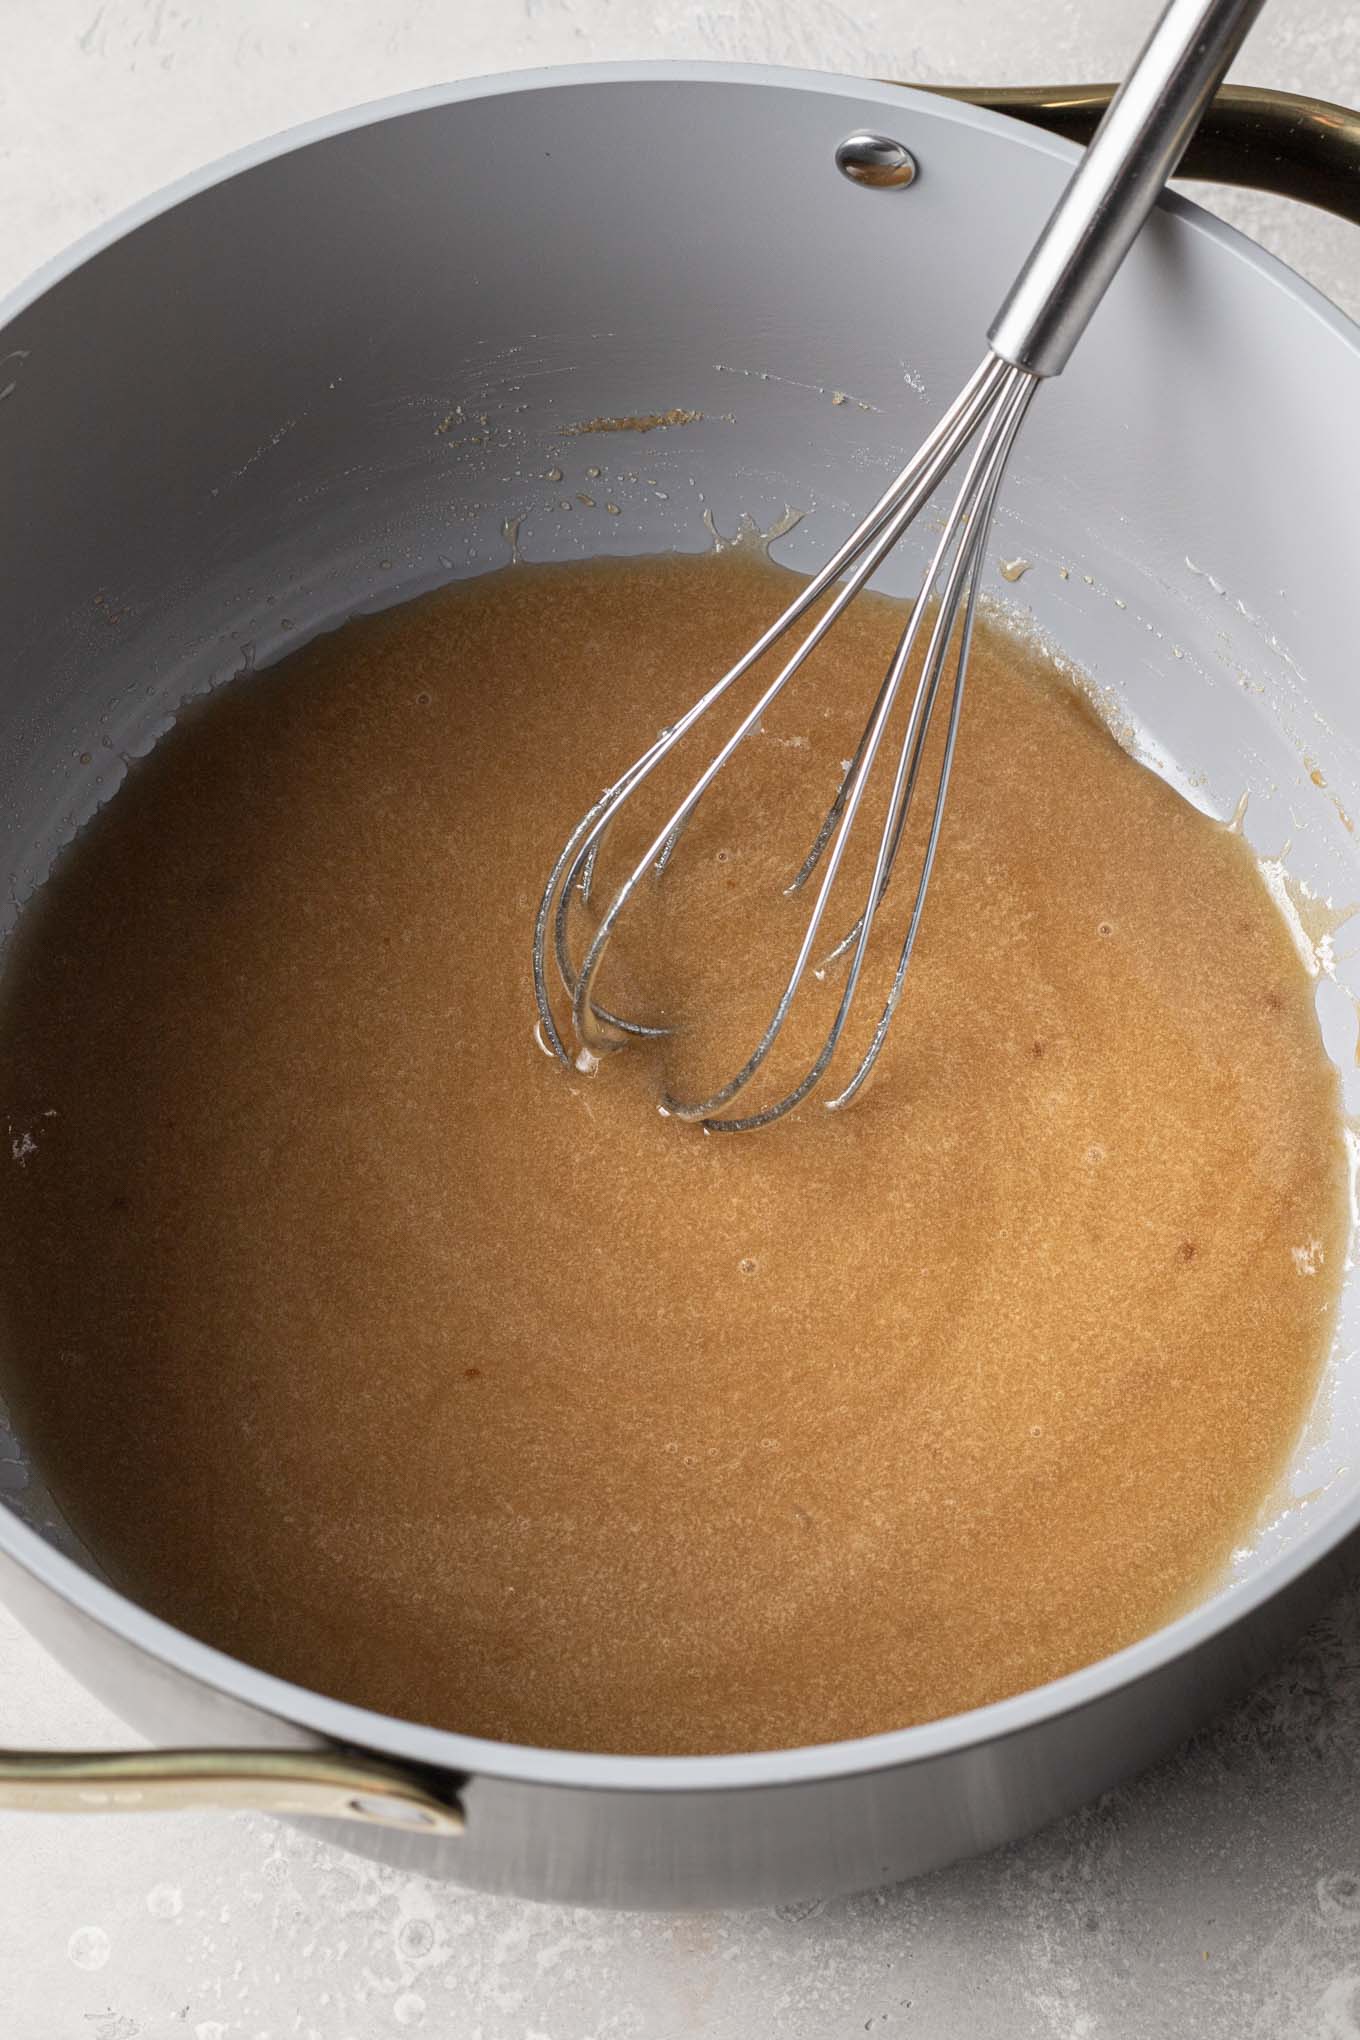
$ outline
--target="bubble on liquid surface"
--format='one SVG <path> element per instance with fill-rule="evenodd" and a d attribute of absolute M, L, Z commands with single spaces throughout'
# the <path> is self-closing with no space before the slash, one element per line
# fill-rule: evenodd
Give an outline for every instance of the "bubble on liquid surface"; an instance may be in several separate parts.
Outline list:
<path fill-rule="evenodd" d="M 179 1916 L 183 1908 L 182 1891 L 177 1887 L 166 1882 L 152 1888 L 146 1899 L 147 1910 L 156 1918 L 169 1920 Z"/>

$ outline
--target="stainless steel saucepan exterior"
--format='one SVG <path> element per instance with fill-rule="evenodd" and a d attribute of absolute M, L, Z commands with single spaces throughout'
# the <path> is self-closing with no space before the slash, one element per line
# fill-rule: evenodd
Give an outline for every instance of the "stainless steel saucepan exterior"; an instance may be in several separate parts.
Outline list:
<path fill-rule="evenodd" d="M 797 568 L 823 559 L 938 415 L 972 364 L 977 335 L 1071 170 L 1072 144 L 992 110 L 917 91 L 808 74 L 722 66 L 640 65 L 523 74 L 434 90 L 341 116 L 249 151 L 134 210 L 0 305 L 0 841 L 8 926 L 69 838 L 188 699 L 274 658 L 344 616 L 506 561 L 702 548 L 745 531 L 782 531 L 774 555 Z M 172 1628 L 112 1589 L 73 1537 L 16 1431 L 0 1428 L 0 1590 L 19 1616 L 93 1691 L 165 1748 L 115 1758 L 0 1753 L 0 1807 L 249 1804 L 309 1822 L 353 1849 L 472 1886 L 576 1903 L 666 1907 L 771 1902 L 896 1880 L 1019 1835 L 1155 1760 L 1264 1667 L 1360 1552 L 1360 1287 L 1346 1290 L 1328 1376 L 1276 1505 L 1218 1593 L 1145 1641 L 1061 1681 L 973 1713 L 848 1744 L 713 1758 L 622 1758 L 494 1744 L 379 1715 L 278 1680 Z M 1185 200 L 1161 206 L 1017 452 L 988 589 L 1092 675 L 1135 748 L 1201 806 L 1244 826 L 1317 977 L 1319 1017 L 1355 1110 L 1356 991 L 1329 939 L 1326 902 L 1360 900 L 1360 697 L 1353 686 L 1360 332 L 1283 267 Z M 1277 114 L 1299 188 L 1319 197 L 1352 115 L 1293 106 Z M 897 144 L 916 174 L 881 183 L 841 175 L 837 151 L 865 132 Z M 1271 116 L 1235 94 L 1205 144 L 1207 162 L 1246 182 L 1241 132 Z M 1088 103 L 1012 94 L 1011 113 L 1081 123 Z M 905 591 L 919 562 L 907 553 L 884 584 Z"/>

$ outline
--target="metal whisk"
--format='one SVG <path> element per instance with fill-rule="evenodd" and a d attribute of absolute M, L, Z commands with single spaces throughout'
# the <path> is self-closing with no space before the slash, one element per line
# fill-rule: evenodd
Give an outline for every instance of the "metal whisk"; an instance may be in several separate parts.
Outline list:
<path fill-rule="evenodd" d="M 578 822 L 555 864 L 535 920 L 532 973 L 543 1038 L 564 1064 L 667 1031 L 609 1011 L 595 997 L 600 968 L 617 923 L 644 879 L 664 872 L 695 809 L 717 776 L 966 452 L 964 475 L 864 729 L 817 838 L 788 890 L 799 891 L 821 873 L 798 952 L 767 1027 L 742 1067 L 708 1097 L 692 1102 L 666 1096 L 661 1109 L 718 1131 L 750 1130 L 770 1124 L 798 1106 L 825 1078 L 851 1016 L 875 917 L 888 890 L 921 774 L 928 733 L 943 691 L 948 709 L 931 813 L 904 939 L 876 1025 L 852 1073 L 826 1103 L 837 1110 L 857 1096 L 881 1051 L 904 987 L 936 855 L 960 718 L 980 567 L 996 497 L 1012 445 L 1040 380 L 1059 374 L 1181 154 L 1264 0 L 1171 0 L 1118 93 L 989 331 L 987 356 L 914 456 L 830 560 L 741 658 L 614 782 Z M 768 1060 L 814 958 L 832 890 L 904 682 L 923 632 L 927 640 L 902 734 L 865 903 L 854 925 L 825 961 L 850 953 L 841 998 L 823 1043 L 798 1081 L 773 1103 L 751 1113 L 727 1112 Z M 579 963 L 572 959 L 569 918 L 573 896 L 589 903 L 605 836 L 622 809 L 707 713 L 834 586 L 826 608 L 658 829 L 599 917 Z M 546 961 L 549 944 L 571 1008 L 572 1051 L 553 1014 Z"/>

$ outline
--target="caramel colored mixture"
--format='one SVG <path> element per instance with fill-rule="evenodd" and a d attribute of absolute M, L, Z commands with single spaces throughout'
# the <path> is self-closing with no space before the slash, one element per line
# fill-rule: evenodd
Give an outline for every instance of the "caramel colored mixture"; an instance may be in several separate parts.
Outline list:
<path fill-rule="evenodd" d="M 987 626 L 976 643 L 939 863 L 905 997 L 877 1076 L 852 1111 L 805 1110 L 757 1135 L 709 1136 L 655 1110 L 659 1087 L 730 1074 L 768 1017 L 809 899 L 781 900 L 849 755 L 903 618 L 886 599 L 857 603 L 797 693 L 780 703 L 611 954 L 611 993 L 690 1022 L 673 1044 L 565 1072 L 536 1043 L 527 954 L 539 889 L 573 818 L 783 605 L 793 581 L 763 559 L 735 555 L 506 570 L 344 629 L 190 710 L 84 831 L 23 917 L 6 959 L 0 1037 L 9 1142 L 0 1176 L 0 1319 L 7 1391 L 50 1483 L 109 1576 L 175 1623 L 274 1672 L 352 1701 L 491 1738 L 618 1752 L 721 1752 L 855 1737 L 973 1707 L 1067 1672 L 1148 1633 L 1212 1585 L 1286 1464 L 1320 1374 L 1344 1252 L 1340 1107 L 1305 972 L 1244 844 L 1130 759 L 1040 656 Z M 854 1043 L 871 1028 L 911 898 L 905 878 L 891 892 Z M 787 1069 L 830 1020 L 837 968 L 811 981 Z"/>

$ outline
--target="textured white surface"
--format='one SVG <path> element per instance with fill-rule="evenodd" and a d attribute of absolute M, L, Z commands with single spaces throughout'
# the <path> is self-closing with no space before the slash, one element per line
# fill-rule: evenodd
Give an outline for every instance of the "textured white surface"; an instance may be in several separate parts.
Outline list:
<path fill-rule="evenodd" d="M 774 2040 L 846 2040 L 861 2033 L 945 2040 L 1196 2040 L 1360 2040 L 1360 1593 L 1344 1598 L 1281 1674 L 1164 1769 L 1026 1844 L 892 1892 L 819 1906 L 677 1920 L 570 1912 L 469 1896 L 386 1872 L 254 1819 L 0 1818 L 0 2035 L 3 2040 L 359 2040 L 417 2030 L 464 2040 Z M 992 82 L 1108 78 L 1129 58 L 1148 14 L 1147 1 L 865 0 L 852 12 L 826 0 L 522 0 L 214 0 L 0 0 L 0 289 L 126 202 L 231 147 L 336 106 L 463 73 L 562 61 L 658 56 L 774 61 L 903 78 Z M 1237 70 L 1242 79 L 1360 101 L 1360 10 L 1339 0 L 1275 0 Z M 128 1735 L 0 1611 L 0 1742 L 114 1746 Z M 1360 234 L 1265 198 L 1239 196 L 1221 206 L 1354 313 L 1360 313 Z"/>

